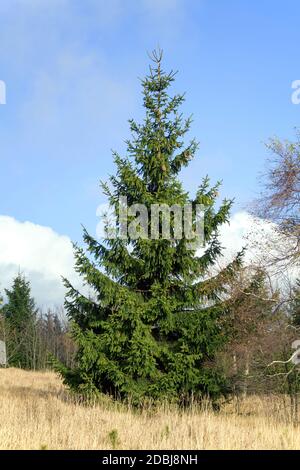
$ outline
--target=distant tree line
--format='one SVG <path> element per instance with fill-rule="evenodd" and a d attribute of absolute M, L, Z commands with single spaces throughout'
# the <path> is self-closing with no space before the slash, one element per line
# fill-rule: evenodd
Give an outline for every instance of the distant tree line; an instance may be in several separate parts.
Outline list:
<path fill-rule="evenodd" d="M 287 360 L 291 352 L 291 345 L 300 326 L 300 279 L 292 289 L 284 300 L 280 292 L 272 288 L 269 277 L 262 268 L 244 267 L 234 280 L 227 281 L 227 292 L 231 305 L 228 315 L 222 326 L 224 333 L 229 336 L 226 344 L 217 355 L 215 366 L 227 377 L 227 384 L 232 393 L 239 396 L 256 393 L 267 393 L 290 392 L 297 381 L 297 393 L 299 389 L 297 374 L 291 374 L 287 380 L 282 380 L 281 374 L 277 376 L 267 369 L 267 365 L 274 359 Z M 68 367 L 76 367 L 76 348 L 69 322 L 62 308 L 55 311 L 48 310 L 45 314 L 39 311 L 31 294 L 30 284 L 23 274 L 19 273 L 14 280 L 10 289 L 5 290 L 7 300 L 0 308 L 0 339 L 6 342 L 8 366 L 35 370 L 52 368 L 53 358 Z M 291 369 L 287 364 L 287 372 Z"/>
<path fill-rule="evenodd" d="M 23 274 L 19 273 L 14 280 L 10 289 L 5 289 L 5 293 L 8 301 L 0 307 L 0 340 L 4 340 L 6 344 L 7 356 L 7 362 L 9 366 L 35 370 L 49 368 L 53 359 L 59 360 L 66 364 L 72 365 L 74 360 L 74 344 L 69 333 L 69 324 L 62 310 L 53 311 L 49 310 L 44 314 L 37 308 L 34 300 L 31 295 L 31 291 L 30 284 Z"/>

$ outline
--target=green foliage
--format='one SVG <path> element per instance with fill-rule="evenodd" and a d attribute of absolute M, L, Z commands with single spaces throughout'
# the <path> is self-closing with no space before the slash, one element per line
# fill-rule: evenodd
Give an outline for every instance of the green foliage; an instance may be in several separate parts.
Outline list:
<path fill-rule="evenodd" d="M 299 327 L 300 327 L 300 279 L 298 279 L 295 287 L 293 293 L 293 297 L 291 306 L 292 322 L 294 326 Z"/>
<path fill-rule="evenodd" d="M 106 239 L 100 243 L 83 230 L 88 253 L 75 245 L 76 270 L 95 294 L 92 298 L 85 297 L 65 279 L 65 284 L 68 290 L 65 304 L 69 317 L 73 323 L 73 336 L 78 347 L 77 367 L 70 369 L 63 366 L 59 368 L 67 384 L 81 393 L 105 393 L 117 398 L 127 398 L 135 405 L 147 400 L 166 400 L 184 403 L 207 396 L 216 399 L 227 391 L 225 379 L 214 364 L 215 354 L 226 341 L 226 335 L 222 328 L 222 322 L 228 311 L 228 303 L 223 300 L 228 279 L 235 275 L 241 261 L 241 255 L 214 277 L 208 276 L 222 250 L 218 237 L 218 228 L 228 220 L 232 201 L 225 200 L 215 209 L 219 184 L 210 187 L 208 176 L 204 178 L 194 198 L 190 198 L 178 178 L 178 173 L 193 158 L 198 146 L 194 140 L 184 147 L 183 138 L 190 128 L 191 119 L 184 120 L 178 109 L 184 100 L 183 94 L 170 97 L 168 90 L 175 77 L 174 73 L 163 73 L 161 66 L 161 53 L 154 52 L 153 65 L 148 76 L 142 81 L 144 106 L 147 113 L 142 124 L 129 120 L 132 137 L 127 143 L 127 156 L 123 158 L 114 152 L 117 174 L 110 177 L 110 184 L 102 182 L 102 187 L 112 206 L 117 210 L 120 196 L 126 196 L 129 204 L 142 203 L 149 209 L 151 204 L 204 204 L 206 208 L 204 227 L 205 249 L 201 255 L 190 249 L 184 236 L 181 240 L 152 239 Z"/>
<path fill-rule="evenodd" d="M 32 346 L 35 339 L 35 325 L 37 312 L 34 301 L 31 294 L 30 284 L 21 273 L 15 278 L 11 289 L 4 289 L 9 301 L 4 305 L 3 310 L 7 332 L 7 343 L 9 362 L 11 366 L 26 368 L 32 368 Z"/>

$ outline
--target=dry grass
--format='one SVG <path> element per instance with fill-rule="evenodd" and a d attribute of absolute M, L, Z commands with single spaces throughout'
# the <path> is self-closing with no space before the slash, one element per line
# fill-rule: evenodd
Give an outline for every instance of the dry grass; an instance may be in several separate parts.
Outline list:
<path fill-rule="evenodd" d="M 0 369 L 0 449 L 114 449 L 192 449 L 300 449 L 300 429 L 287 422 L 285 404 L 278 399 L 266 399 L 252 398 L 240 404 L 238 410 L 235 404 L 228 406 L 219 413 L 215 413 L 207 409 L 181 413 L 176 410 L 162 410 L 154 412 L 145 411 L 137 414 L 132 410 L 110 405 L 83 406 L 71 399 L 53 372 L 27 372 L 16 369 Z"/>

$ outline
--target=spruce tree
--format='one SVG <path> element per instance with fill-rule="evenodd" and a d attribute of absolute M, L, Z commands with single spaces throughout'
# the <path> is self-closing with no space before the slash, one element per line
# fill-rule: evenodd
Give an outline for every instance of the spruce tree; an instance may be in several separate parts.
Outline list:
<path fill-rule="evenodd" d="M 34 338 L 34 329 L 37 311 L 34 300 L 31 296 L 31 291 L 30 284 L 20 272 L 13 282 L 11 289 L 5 289 L 5 291 L 8 301 L 3 308 L 6 324 L 9 331 L 8 338 L 9 338 L 7 346 L 10 365 L 23 368 L 34 368 L 35 365 L 33 360 L 34 352 L 32 346 Z"/>
<path fill-rule="evenodd" d="M 70 387 L 82 393 L 103 393 L 139 404 L 145 400 L 172 400 L 182 403 L 208 396 L 214 399 L 227 392 L 226 381 L 214 363 L 215 354 L 222 346 L 227 338 L 222 326 L 228 310 L 228 301 L 224 301 L 228 276 L 233 276 L 240 265 L 240 254 L 224 269 L 212 278 L 208 276 L 222 250 L 218 235 L 218 228 L 228 220 L 232 201 L 224 200 L 216 210 L 215 205 L 220 183 L 211 186 L 208 177 L 203 179 L 194 198 L 189 197 L 178 178 L 179 171 L 195 156 L 198 145 L 194 139 L 185 148 L 183 139 L 191 124 L 191 118 L 184 119 L 178 110 L 185 99 L 183 95 L 170 96 L 169 89 L 175 78 L 175 72 L 166 73 L 162 69 L 162 53 L 154 50 L 149 74 L 142 81 L 145 117 L 141 125 L 130 119 L 131 140 L 127 141 L 127 156 L 113 155 L 118 174 L 110 177 L 109 183 L 102 183 L 102 187 L 112 206 L 118 215 L 120 197 L 127 197 L 128 206 L 138 203 L 143 204 L 150 210 L 150 204 L 185 205 L 205 204 L 204 237 L 206 246 L 201 255 L 197 255 L 196 248 L 190 249 L 187 238 L 166 240 L 160 234 L 158 239 L 145 238 L 131 239 L 129 234 L 124 238 L 97 240 L 84 229 L 84 239 L 87 251 L 75 245 L 76 270 L 96 294 L 90 298 L 84 296 L 65 279 L 65 284 L 68 290 L 65 304 L 69 317 L 73 322 L 73 335 L 77 345 L 77 366 L 71 370 L 60 365 L 59 370 Z M 118 226 L 122 222 L 117 215 Z"/>

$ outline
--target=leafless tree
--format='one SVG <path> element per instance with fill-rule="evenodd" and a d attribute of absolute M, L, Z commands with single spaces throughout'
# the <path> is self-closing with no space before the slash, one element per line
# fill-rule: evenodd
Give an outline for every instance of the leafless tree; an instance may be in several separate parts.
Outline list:
<path fill-rule="evenodd" d="M 266 145 L 268 150 L 271 154 L 267 164 L 267 169 L 261 180 L 263 189 L 260 196 L 253 205 L 252 211 L 255 215 L 263 218 L 275 223 L 277 233 L 274 236 L 274 240 L 269 240 L 273 245 L 274 253 L 273 262 L 281 264 L 299 264 L 300 256 L 300 131 L 296 129 L 296 138 L 294 142 L 287 141 L 281 141 L 276 138 L 271 139 Z"/>

